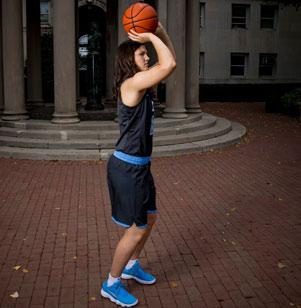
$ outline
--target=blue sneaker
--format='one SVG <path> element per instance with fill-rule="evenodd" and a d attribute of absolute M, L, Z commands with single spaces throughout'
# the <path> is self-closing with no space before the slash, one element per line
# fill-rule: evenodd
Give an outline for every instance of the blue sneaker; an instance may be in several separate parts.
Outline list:
<path fill-rule="evenodd" d="M 122 274 L 121 277 L 123 279 L 134 279 L 138 282 L 142 284 L 152 284 L 156 282 L 156 278 L 150 274 L 149 274 L 142 270 L 142 269 L 138 261 L 136 261 L 134 265 L 129 269 L 124 269 Z"/>
<path fill-rule="evenodd" d="M 124 285 L 120 282 L 122 281 L 118 281 L 111 286 L 109 288 L 107 284 L 108 281 L 104 281 L 101 291 L 101 295 L 106 298 L 110 299 L 113 302 L 123 307 L 131 307 L 137 304 L 138 300 L 127 291 L 125 290 Z"/>

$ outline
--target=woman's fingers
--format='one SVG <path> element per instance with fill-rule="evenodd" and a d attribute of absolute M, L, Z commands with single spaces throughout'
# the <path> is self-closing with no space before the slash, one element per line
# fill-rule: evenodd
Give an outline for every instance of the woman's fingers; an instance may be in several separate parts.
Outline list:
<path fill-rule="evenodd" d="M 128 33 L 128 37 L 132 40 L 142 43 L 146 43 L 146 42 L 150 41 L 150 35 L 152 35 L 153 34 L 146 32 L 148 33 L 139 33 L 135 32 L 132 28 Z"/>
<path fill-rule="evenodd" d="M 139 33 L 135 32 L 132 27 L 129 32 L 130 33 L 134 34 L 135 35 L 139 35 Z"/>
<path fill-rule="evenodd" d="M 128 33 L 128 37 L 133 40 L 135 41 L 139 41 L 140 37 L 139 39 L 139 34 L 132 29 L 130 29 L 130 31 Z"/>
<path fill-rule="evenodd" d="M 131 40 L 136 41 L 140 41 L 139 37 L 137 37 L 131 34 L 128 34 L 128 36 Z"/>

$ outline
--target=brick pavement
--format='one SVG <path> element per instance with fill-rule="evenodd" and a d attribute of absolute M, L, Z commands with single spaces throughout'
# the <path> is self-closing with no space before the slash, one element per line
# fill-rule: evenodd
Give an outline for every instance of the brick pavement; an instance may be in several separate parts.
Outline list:
<path fill-rule="evenodd" d="M 248 137 L 238 145 L 206 153 L 167 158 L 152 159 L 152 170 L 157 185 L 159 217 L 141 257 L 142 265 L 158 277 L 154 286 L 142 286 L 132 281 L 127 282 L 130 291 L 140 299 L 139 307 L 193 308 L 209 307 L 239 308 L 254 307 L 278 308 L 283 307 L 301 307 L 301 217 L 300 213 L 301 185 L 301 124 L 297 120 L 281 115 L 265 114 L 263 103 L 236 104 L 232 103 L 214 104 L 201 104 L 204 111 L 240 122 L 248 128 Z M 108 191 L 106 184 L 106 162 L 77 162 L 35 161 L 0 158 L 0 307 L 45 307 L 49 308 L 62 307 L 117 307 L 100 296 L 100 285 L 107 276 L 114 249 L 124 229 L 111 222 Z M 9 296 L 17 291 L 20 297 L 14 298 Z"/>

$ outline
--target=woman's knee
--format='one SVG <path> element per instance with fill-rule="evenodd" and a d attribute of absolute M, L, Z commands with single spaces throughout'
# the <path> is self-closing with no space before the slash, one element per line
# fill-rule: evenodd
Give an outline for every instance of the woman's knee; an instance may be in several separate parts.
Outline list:
<path fill-rule="evenodd" d="M 135 225 L 134 225 L 128 229 L 127 230 L 126 232 L 128 236 L 130 236 L 134 242 L 138 243 L 142 240 L 145 235 L 147 231 L 147 228 L 139 228 Z"/>

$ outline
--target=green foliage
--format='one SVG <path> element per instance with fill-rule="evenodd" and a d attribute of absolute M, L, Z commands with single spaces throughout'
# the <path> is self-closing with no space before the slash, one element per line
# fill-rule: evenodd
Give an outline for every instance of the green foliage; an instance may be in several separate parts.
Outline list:
<path fill-rule="evenodd" d="M 297 88 L 289 92 L 282 96 L 281 100 L 282 100 L 284 108 L 284 111 L 289 115 L 294 116 L 298 116 L 299 114 L 299 104 L 301 104 L 301 88 Z"/>

